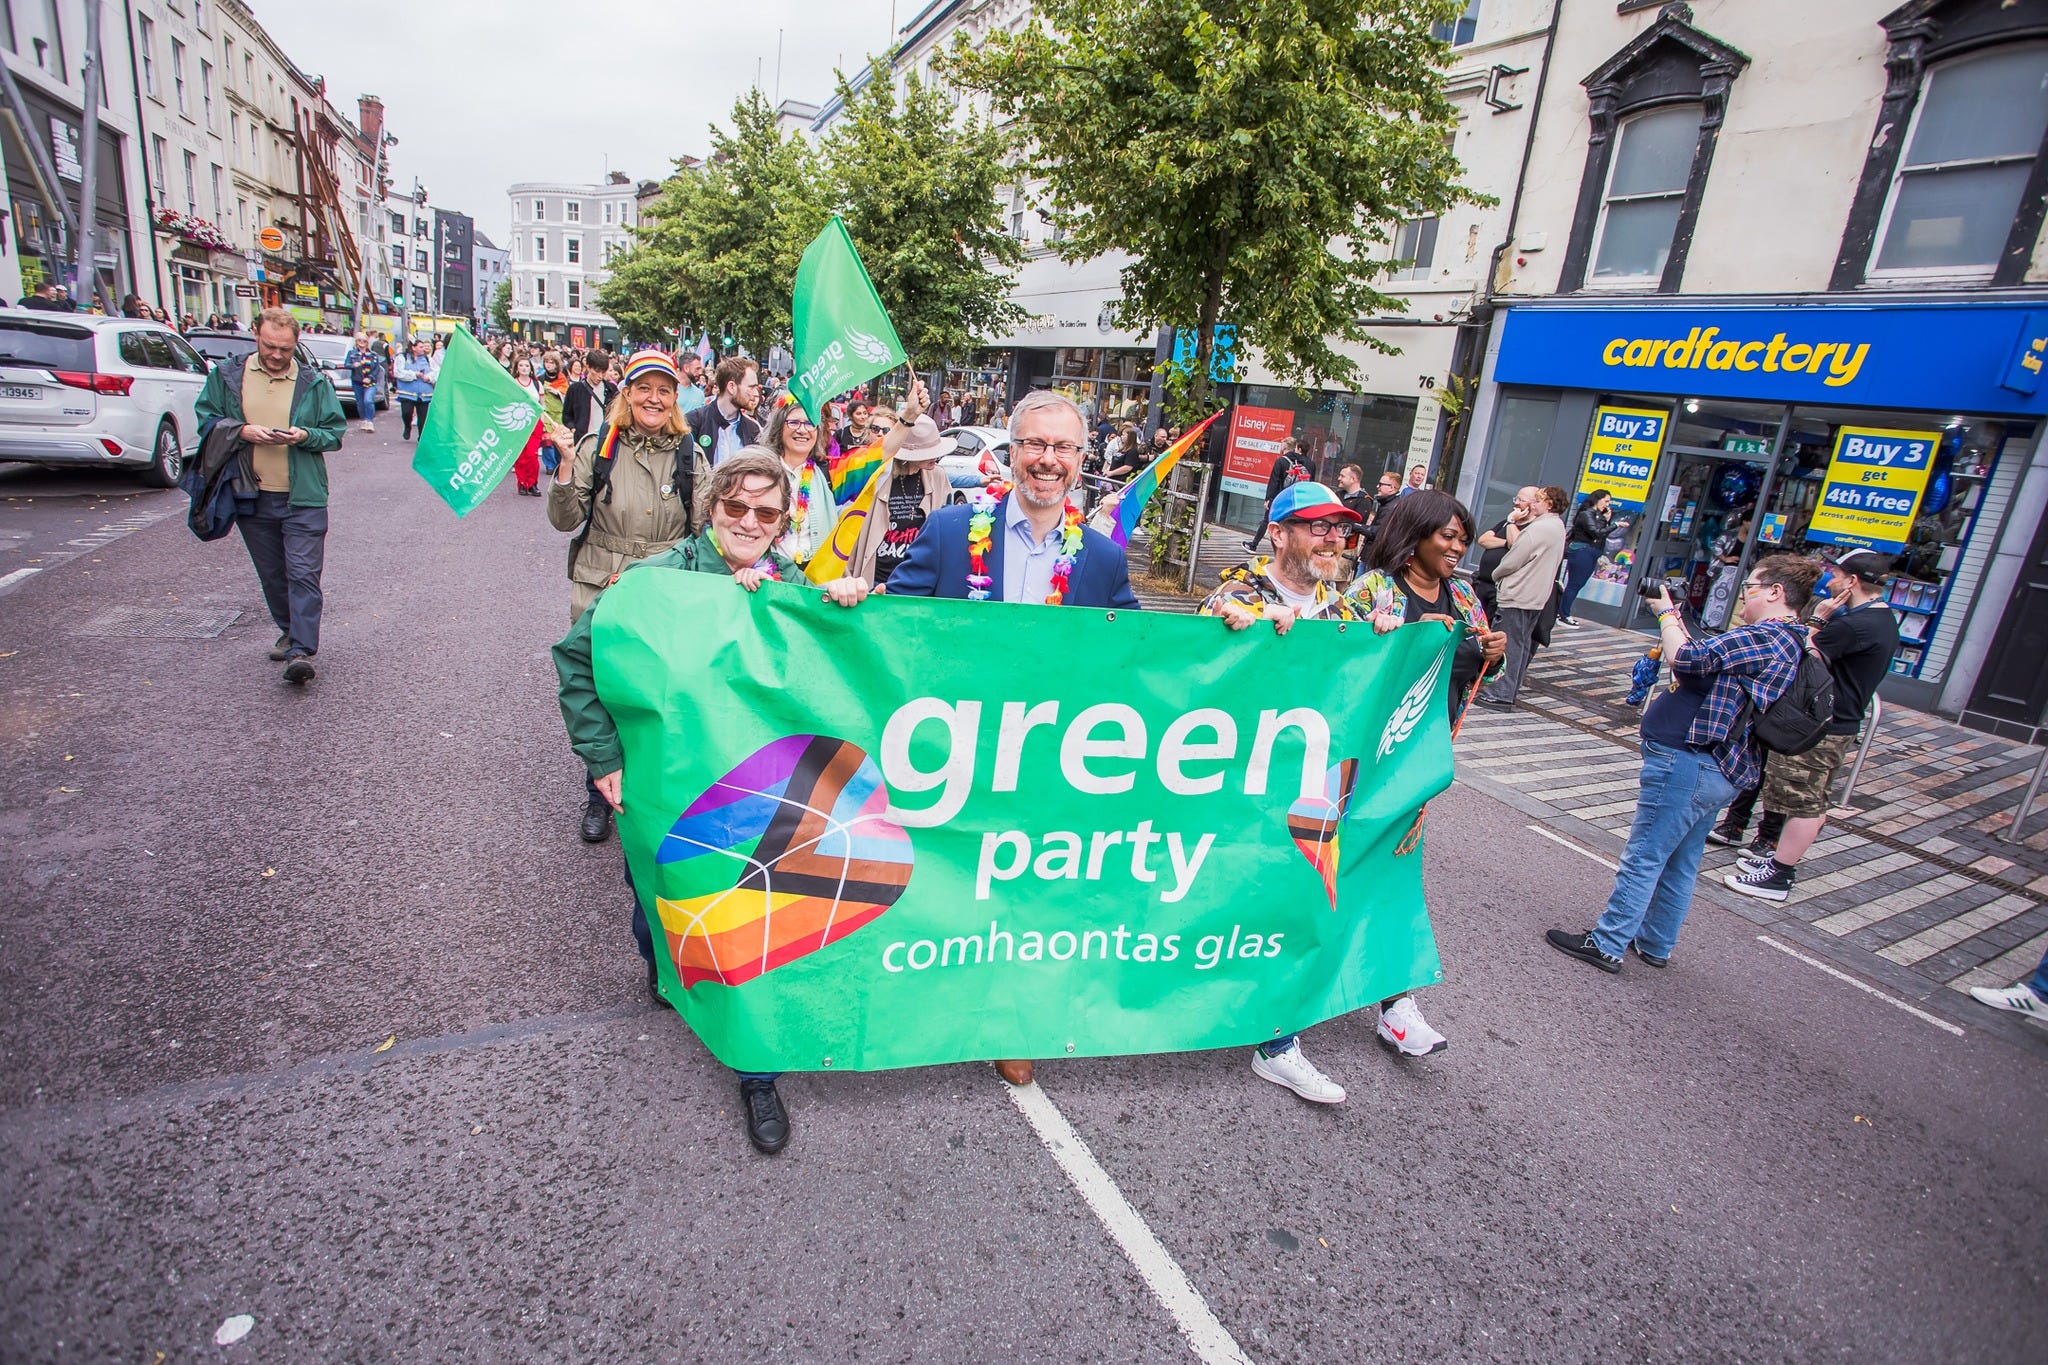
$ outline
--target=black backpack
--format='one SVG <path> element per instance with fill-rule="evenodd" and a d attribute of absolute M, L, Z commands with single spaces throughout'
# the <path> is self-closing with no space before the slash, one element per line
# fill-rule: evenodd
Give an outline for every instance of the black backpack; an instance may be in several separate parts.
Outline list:
<path fill-rule="evenodd" d="M 1753 699 L 1750 705 L 1754 715 L 1754 733 L 1759 743 L 1770 752 L 1790 756 L 1800 755 L 1816 747 L 1826 735 L 1835 715 L 1835 682 L 1826 661 L 1808 644 L 1804 644 L 1791 683 L 1778 699 L 1760 711 L 1755 711 Z"/>

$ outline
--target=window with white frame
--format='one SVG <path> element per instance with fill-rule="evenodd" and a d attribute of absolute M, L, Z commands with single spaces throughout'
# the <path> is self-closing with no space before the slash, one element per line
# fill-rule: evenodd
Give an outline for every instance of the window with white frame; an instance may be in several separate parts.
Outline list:
<path fill-rule="evenodd" d="M 201 83 L 202 106 L 204 125 L 210 130 L 214 128 L 213 87 L 213 68 L 210 63 L 202 59 L 199 64 Z"/>
<path fill-rule="evenodd" d="M 579 310 L 582 305 L 582 296 L 581 281 L 572 279 L 566 282 L 566 291 L 567 307 L 571 310 Z"/>
<path fill-rule="evenodd" d="M 547 308 L 547 283 L 545 277 L 535 277 L 535 302 L 537 307 Z"/>
<path fill-rule="evenodd" d="M 210 181 L 214 218 L 217 223 L 223 220 L 225 200 L 221 167 L 216 163 L 210 163 Z"/>
<path fill-rule="evenodd" d="M 1969 55 L 1930 68 L 1891 189 L 1871 273 L 1896 277 L 1918 273 L 1990 275 L 2011 233 L 2027 181 L 2048 129 L 2048 44 L 2025 44 Z"/>
<path fill-rule="evenodd" d="M 188 113 L 186 94 L 185 63 L 185 45 L 174 37 L 170 43 L 170 49 L 175 106 L 180 114 Z"/>
<path fill-rule="evenodd" d="M 1398 281 L 1420 281 L 1430 279 L 1440 222 L 1437 216 L 1404 221 L 1397 231 L 1392 254 L 1395 260 L 1402 263 L 1391 272 L 1389 278 Z"/>
<path fill-rule="evenodd" d="M 1441 21 L 1432 26 L 1432 36 L 1455 47 L 1469 44 L 1474 41 L 1482 0 L 1469 0 L 1462 15 L 1453 20 Z"/>
<path fill-rule="evenodd" d="M 197 190 L 198 175 L 196 155 L 190 149 L 181 153 L 185 183 L 187 210 L 188 215 L 196 218 L 198 205 Z"/>
<path fill-rule="evenodd" d="M 607 201 L 603 204 L 602 213 L 602 223 L 607 226 L 613 224 L 616 206 L 611 201 Z"/>
<path fill-rule="evenodd" d="M 582 239 L 578 236 L 565 236 L 565 261 L 570 264 L 580 264 L 582 259 L 581 252 Z"/>
<path fill-rule="evenodd" d="M 405 262 L 406 248 L 401 244 L 393 244 L 390 249 L 392 266 L 397 269 L 403 269 Z"/>
<path fill-rule="evenodd" d="M 1659 281 L 1668 262 L 1698 142 L 1702 111 L 1698 104 L 1657 108 L 1628 119 L 1620 126 L 1602 202 L 1591 275 L 1594 281 Z"/>
<path fill-rule="evenodd" d="M 153 187 L 157 201 L 167 207 L 166 163 L 167 149 L 165 139 L 159 135 L 151 135 L 150 146 L 151 151 L 150 168 Z"/>
<path fill-rule="evenodd" d="M 137 16 L 138 33 L 137 42 L 144 92 L 155 97 L 160 95 L 155 58 L 155 25 L 148 16 Z"/>
<path fill-rule="evenodd" d="M 533 221 L 538 222 L 545 221 L 546 213 L 545 203 L 543 199 L 536 198 L 532 201 L 533 215 Z"/>
<path fill-rule="evenodd" d="M 576 223 L 581 221 L 581 204 L 579 200 L 571 199 L 565 202 L 565 217 L 567 222 Z"/>
<path fill-rule="evenodd" d="M 239 165 L 241 161 L 241 124 L 239 114 L 230 111 L 230 132 L 228 143 L 231 164 Z"/>
<path fill-rule="evenodd" d="M 419 312 L 425 312 L 428 306 L 427 290 L 425 286 L 419 285 L 414 285 L 412 291 L 413 298 L 412 303 L 413 310 Z"/>
<path fill-rule="evenodd" d="M 415 249 L 414 269 L 424 271 L 430 268 L 428 252 L 424 248 Z"/>
<path fill-rule="evenodd" d="M 544 233 L 536 233 L 533 239 L 534 249 L 534 261 L 543 263 L 548 260 L 547 251 L 547 240 Z"/>

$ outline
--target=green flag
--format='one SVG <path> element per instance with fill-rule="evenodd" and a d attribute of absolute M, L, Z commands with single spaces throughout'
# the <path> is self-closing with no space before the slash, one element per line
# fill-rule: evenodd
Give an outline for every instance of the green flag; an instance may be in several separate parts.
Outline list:
<path fill-rule="evenodd" d="M 805 250 L 796 271 L 793 296 L 793 349 L 795 369 L 789 391 L 815 420 L 823 421 L 823 402 L 906 362 L 907 356 L 841 219 L 836 215 Z"/>
<path fill-rule="evenodd" d="M 1446 697 L 1456 632 L 1431 623 L 1380 635 L 1357 623 L 1303 622 L 1285 637 L 1177 615 L 890 597 L 838 609 L 800 585 L 769 583 L 750 595 L 726 577 L 642 567 L 601 597 L 592 626 L 596 683 L 624 744 L 622 841 L 655 938 L 661 990 L 721 1061 L 744 1070 L 884 1068 L 977 1059 L 1142 1053 L 1260 1043 L 1441 978 L 1423 898 L 1418 812 L 1453 776 Z"/>
<path fill-rule="evenodd" d="M 468 514 L 488 496 L 524 450 L 537 447 L 541 438 L 540 409 L 476 340 L 460 329 L 451 332 L 411 467 L 460 517 Z"/>

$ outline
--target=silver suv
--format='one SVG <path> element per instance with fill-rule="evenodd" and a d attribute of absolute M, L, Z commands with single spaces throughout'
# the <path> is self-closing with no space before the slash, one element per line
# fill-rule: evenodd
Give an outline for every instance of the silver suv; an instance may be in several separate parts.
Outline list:
<path fill-rule="evenodd" d="M 200 443 L 194 407 L 210 368 L 209 363 L 172 329 L 152 321 L 0 308 L 0 461 L 135 468 L 147 484 L 174 486 Z"/>

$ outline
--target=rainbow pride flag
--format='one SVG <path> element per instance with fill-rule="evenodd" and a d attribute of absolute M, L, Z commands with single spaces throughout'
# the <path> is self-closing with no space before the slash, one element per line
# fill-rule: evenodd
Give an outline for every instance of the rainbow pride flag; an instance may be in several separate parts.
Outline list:
<path fill-rule="evenodd" d="M 1111 536 L 1120 547 L 1127 547 L 1131 535 L 1137 527 L 1145 508 L 1163 481 L 1181 459 L 1203 436 L 1206 431 L 1224 412 L 1220 411 L 1189 430 L 1129 481 L 1120 492 Z"/>
<path fill-rule="evenodd" d="M 844 452 L 829 464 L 828 475 L 835 502 L 843 507 L 862 493 L 887 460 L 880 438 L 867 446 L 851 452 Z"/>

